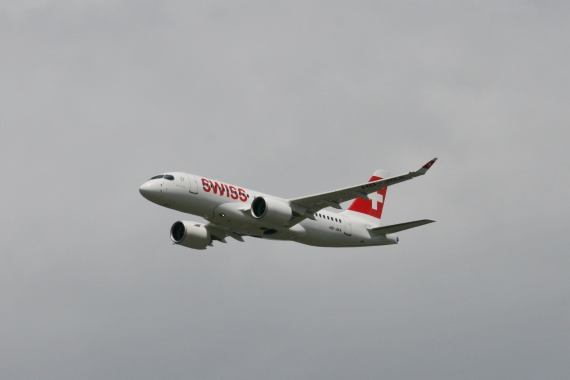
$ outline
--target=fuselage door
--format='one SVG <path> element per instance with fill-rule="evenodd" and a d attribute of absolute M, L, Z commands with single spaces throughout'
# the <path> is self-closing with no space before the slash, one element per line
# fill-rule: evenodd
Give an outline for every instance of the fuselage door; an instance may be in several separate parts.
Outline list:
<path fill-rule="evenodd" d="M 345 216 L 341 219 L 343 219 L 345 225 L 344 232 L 345 235 L 351 236 L 352 232 L 352 230 L 351 221 L 349 217 Z"/>
<path fill-rule="evenodd" d="M 198 187 L 197 180 L 195 176 L 190 174 L 185 175 L 187 176 L 189 183 L 189 192 L 193 194 L 197 194 L 198 192 Z"/>

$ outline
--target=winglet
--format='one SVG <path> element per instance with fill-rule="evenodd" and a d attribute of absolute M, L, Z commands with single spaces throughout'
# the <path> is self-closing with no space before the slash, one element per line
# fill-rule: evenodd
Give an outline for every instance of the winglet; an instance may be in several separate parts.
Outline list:
<path fill-rule="evenodd" d="M 415 173 L 416 176 L 423 175 L 427 172 L 430 167 L 436 162 L 437 158 L 434 158 L 417 171 Z"/>

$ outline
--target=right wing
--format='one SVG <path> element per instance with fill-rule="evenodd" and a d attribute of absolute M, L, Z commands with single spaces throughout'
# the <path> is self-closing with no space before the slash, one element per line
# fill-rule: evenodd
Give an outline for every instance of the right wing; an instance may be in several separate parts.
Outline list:
<path fill-rule="evenodd" d="M 434 164 L 437 158 L 434 158 L 417 171 L 397 176 L 366 183 L 355 186 L 324 193 L 317 194 L 305 197 L 290 199 L 289 203 L 295 215 L 288 224 L 289 228 L 307 218 L 314 219 L 313 214 L 326 207 L 333 207 L 341 210 L 340 203 L 348 201 L 357 198 L 368 200 L 368 194 L 374 193 L 383 188 L 412 179 L 425 174 L 430 167 Z"/>
<path fill-rule="evenodd" d="M 436 221 L 426 219 L 392 225 L 378 227 L 368 228 L 368 229 L 372 235 L 385 235 L 390 234 L 408 229 L 435 222 Z"/>

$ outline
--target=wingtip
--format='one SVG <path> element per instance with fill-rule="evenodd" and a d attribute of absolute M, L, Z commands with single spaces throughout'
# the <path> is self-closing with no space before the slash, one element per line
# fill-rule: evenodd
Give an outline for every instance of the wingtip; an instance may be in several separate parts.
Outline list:
<path fill-rule="evenodd" d="M 434 158 L 423 166 L 417 171 L 415 175 L 422 175 L 426 173 L 437 160 L 437 158 Z"/>
<path fill-rule="evenodd" d="M 422 168 L 427 170 L 428 169 L 437 161 L 437 158 L 435 158 L 433 159 L 424 165 Z"/>

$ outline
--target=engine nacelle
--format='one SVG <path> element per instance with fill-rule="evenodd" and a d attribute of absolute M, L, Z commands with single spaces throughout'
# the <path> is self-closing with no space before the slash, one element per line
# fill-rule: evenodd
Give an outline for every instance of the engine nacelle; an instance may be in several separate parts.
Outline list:
<path fill-rule="evenodd" d="M 251 204 L 251 213 L 253 217 L 273 224 L 285 226 L 292 219 L 292 209 L 286 202 L 268 197 L 256 197 Z"/>
<path fill-rule="evenodd" d="M 205 225 L 196 222 L 188 221 L 177 221 L 172 226 L 170 230 L 170 236 L 172 241 L 176 244 L 195 249 L 204 250 L 212 241 L 209 231 L 203 226 Z"/>

